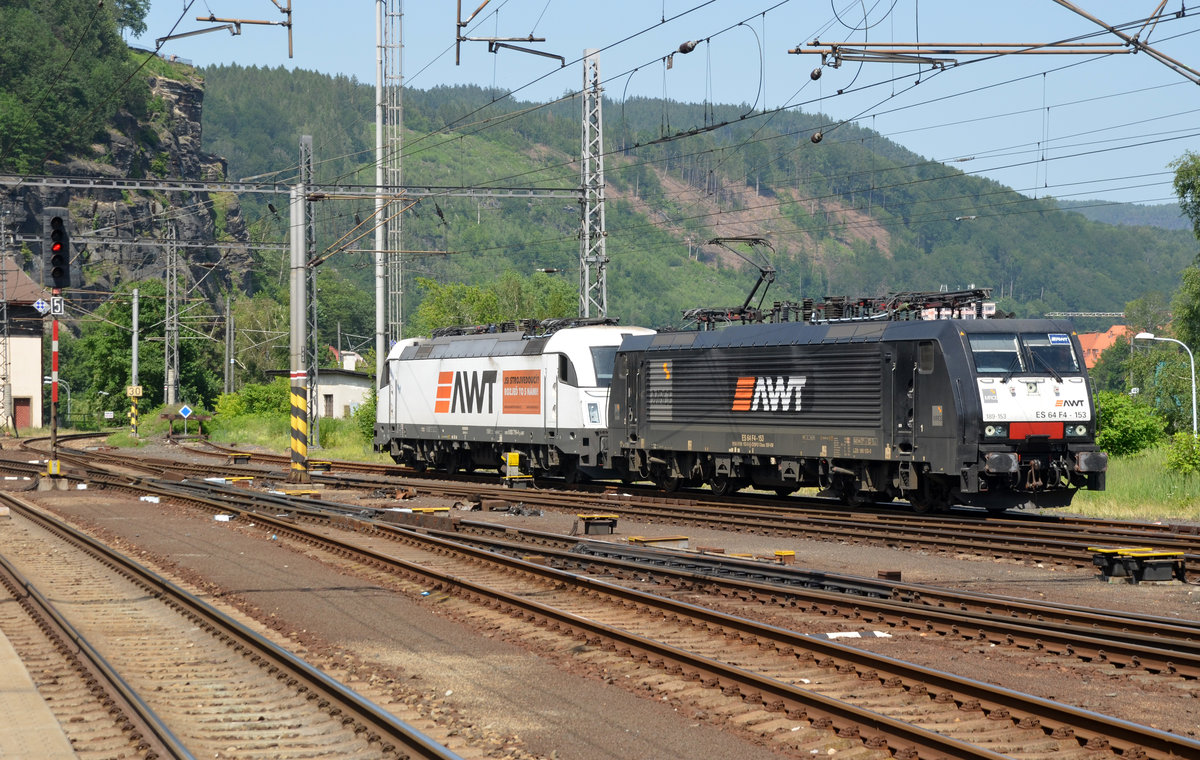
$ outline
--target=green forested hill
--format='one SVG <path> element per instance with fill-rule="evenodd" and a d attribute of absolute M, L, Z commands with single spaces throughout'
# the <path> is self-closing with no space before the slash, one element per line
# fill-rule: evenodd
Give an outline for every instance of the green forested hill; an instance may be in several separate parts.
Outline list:
<path fill-rule="evenodd" d="M 1061 208 L 1078 213 L 1092 220 L 1114 225 L 1155 227 L 1172 230 L 1191 230 L 1191 222 L 1182 212 L 1178 203 L 1169 203 L 1146 205 L 1123 203 L 1110 203 L 1093 200 L 1068 201 L 1059 199 L 1057 203 Z"/>
<path fill-rule="evenodd" d="M 1107 225 L 1059 210 L 1053 200 L 1030 200 L 1002 186 L 926 160 L 869 131 L 849 125 L 827 132 L 818 144 L 809 139 L 826 121 L 817 114 L 746 115 L 740 107 L 693 105 L 638 98 L 604 104 L 610 312 L 627 324 L 674 325 L 685 307 L 741 304 L 758 272 L 724 249 L 703 244 L 716 236 L 761 235 L 770 241 L 778 277 L 767 302 L 806 296 L 878 294 L 891 290 L 992 287 L 1004 308 L 1024 315 L 1063 310 L 1112 311 L 1148 291 L 1174 292 L 1180 270 L 1193 261 L 1198 246 L 1189 231 Z M 317 182 L 373 182 L 373 85 L 307 72 L 225 66 L 205 69 L 204 149 L 227 157 L 232 178 L 279 172 L 282 179 L 294 175 L 300 134 L 313 135 Z M 494 93 L 471 86 L 405 91 L 404 182 L 412 186 L 577 187 L 581 105 L 576 98 L 549 105 L 494 100 Z M 481 284 L 506 270 L 526 274 L 547 266 L 577 277 L 579 208 L 574 202 L 446 198 L 426 199 L 404 216 L 405 249 L 449 254 L 408 254 L 406 312 L 416 303 L 416 277 Z M 346 201 L 319 205 L 318 228 L 323 242 L 333 241 L 371 211 L 371 203 Z M 366 287 L 372 271 L 366 255 L 344 254 L 329 262 Z M 251 216 L 271 217 L 266 208 L 249 207 Z"/>
<path fill-rule="evenodd" d="M 0 171 L 42 173 L 47 161 L 62 161 L 76 153 L 86 153 L 96 134 L 105 131 L 122 108 L 136 116 L 144 113 L 149 89 L 143 80 L 133 75 L 146 56 L 136 62 L 118 32 L 118 25 L 140 25 L 140 13 L 129 19 L 129 2 L 104 4 L 89 0 L 16 0 L 0 3 Z"/>

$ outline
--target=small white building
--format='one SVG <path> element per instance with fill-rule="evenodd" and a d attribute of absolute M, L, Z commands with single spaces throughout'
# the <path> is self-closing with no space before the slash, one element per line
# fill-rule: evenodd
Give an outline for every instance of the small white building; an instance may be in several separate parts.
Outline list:
<path fill-rule="evenodd" d="M 0 325 L 0 423 L 0 429 L 11 435 L 43 426 L 42 406 L 43 392 L 42 340 L 44 329 L 44 317 L 33 306 L 40 298 L 49 304 L 50 294 L 35 282 L 7 257 L 0 264 L 0 298 L 6 303 L 7 325 Z"/>
<path fill-rule="evenodd" d="M 349 351 L 338 352 L 331 347 L 342 366 L 338 368 L 318 368 L 316 375 L 315 387 L 310 388 L 310 399 L 317 417 L 329 419 L 342 419 L 350 417 L 361 404 L 368 399 L 371 389 L 371 377 L 368 373 L 355 369 L 364 363 L 360 354 Z M 285 371 L 270 371 L 269 375 L 286 377 L 289 373 Z"/>
<path fill-rule="evenodd" d="M 316 387 L 310 396 L 318 402 L 317 412 L 319 417 L 337 419 L 348 418 L 369 397 L 371 380 L 370 375 L 364 372 L 331 368 L 320 368 L 317 374 Z"/>

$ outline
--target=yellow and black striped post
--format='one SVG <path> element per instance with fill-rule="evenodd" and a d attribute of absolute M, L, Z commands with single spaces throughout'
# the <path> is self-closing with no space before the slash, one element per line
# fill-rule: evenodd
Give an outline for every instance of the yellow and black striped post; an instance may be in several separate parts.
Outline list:
<path fill-rule="evenodd" d="M 308 437 L 307 414 L 307 373 L 303 371 L 292 371 L 290 375 L 291 427 L 291 469 L 288 476 L 288 482 L 297 483 L 310 483 L 307 465 L 307 441 Z"/>
<path fill-rule="evenodd" d="M 136 397 L 130 397 L 130 403 L 131 405 L 129 414 L 131 435 L 136 438 L 138 434 L 138 401 Z"/>

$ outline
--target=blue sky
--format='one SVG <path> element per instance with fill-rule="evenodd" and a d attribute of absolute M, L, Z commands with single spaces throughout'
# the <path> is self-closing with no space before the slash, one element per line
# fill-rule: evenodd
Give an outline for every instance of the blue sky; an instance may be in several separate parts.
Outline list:
<path fill-rule="evenodd" d="M 1150 203 L 1174 203 L 1168 163 L 1188 150 L 1200 153 L 1200 87 L 1143 53 L 1111 56 L 1010 55 L 981 60 L 963 56 L 940 72 L 907 64 L 846 62 L 810 79 L 821 57 L 787 53 L 812 42 L 1043 43 L 1086 36 L 1088 42 L 1117 41 L 1095 24 L 1050 0 L 975 3 L 947 0 L 630 0 L 491 0 L 466 32 L 474 37 L 546 37 L 545 43 L 518 43 L 564 57 L 567 63 L 505 49 L 492 55 L 484 42 L 465 42 L 455 66 L 456 0 L 409 0 L 404 3 L 404 72 L 407 86 L 424 89 L 463 82 L 514 92 L 520 100 L 545 101 L 582 86 L 582 50 L 597 47 L 607 96 L 618 101 L 629 95 L 819 111 L 839 120 L 856 120 L 922 155 L 999 181 L 1028 195 Z M 244 25 L 240 37 L 222 31 L 165 42 L 161 50 L 201 65 L 224 63 L 305 69 L 351 76 L 369 84 L 375 81 L 374 0 L 293 0 L 295 57 L 288 59 L 286 31 L 278 27 Z M 196 16 L 282 20 L 271 0 L 196 0 L 185 15 L 186 0 L 153 0 L 144 37 L 131 42 L 153 49 L 157 37 L 209 27 Z M 1200 9 L 1188 9 L 1188 16 L 1163 22 L 1142 38 L 1182 64 L 1200 70 Z M 1076 5 L 1107 23 L 1120 25 L 1149 15 L 1157 0 L 1077 0 Z M 700 42 L 690 54 L 675 54 L 669 70 L 664 59 L 686 41 Z M 483 0 L 462 0 L 467 15 Z M 1178 11 L 1183 0 L 1168 0 L 1168 11 Z"/>

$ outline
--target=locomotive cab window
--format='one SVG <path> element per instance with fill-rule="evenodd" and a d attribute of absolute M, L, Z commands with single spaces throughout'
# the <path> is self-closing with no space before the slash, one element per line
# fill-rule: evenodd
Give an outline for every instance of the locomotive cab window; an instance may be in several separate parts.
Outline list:
<path fill-rule="evenodd" d="M 1006 373 L 1023 371 L 1025 368 L 1022 359 L 1016 334 L 1000 333 L 998 334 L 973 334 L 968 336 L 973 359 L 978 373 Z"/>
<path fill-rule="evenodd" d="M 578 385 L 575 369 L 573 364 L 568 356 L 564 354 L 560 354 L 558 358 L 558 378 L 560 382 L 570 385 Z"/>
<path fill-rule="evenodd" d="M 606 388 L 611 386 L 614 365 L 618 346 L 592 346 L 591 350 L 597 386 Z"/>
<path fill-rule="evenodd" d="M 932 374 L 934 370 L 935 350 L 933 341 L 923 341 L 918 344 L 918 370 L 919 374 Z"/>
<path fill-rule="evenodd" d="M 1022 334 L 1021 338 L 1030 355 L 1033 371 L 1065 374 L 1079 372 L 1079 366 L 1069 336 L 1065 334 L 1053 334 L 1037 333 L 1035 334 Z"/>

